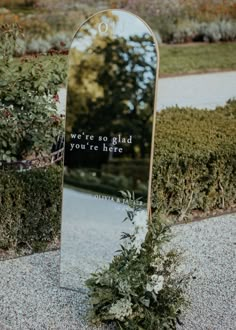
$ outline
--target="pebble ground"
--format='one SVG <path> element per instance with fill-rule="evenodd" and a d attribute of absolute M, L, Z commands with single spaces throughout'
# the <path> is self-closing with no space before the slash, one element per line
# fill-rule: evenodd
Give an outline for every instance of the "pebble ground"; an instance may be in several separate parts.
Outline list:
<path fill-rule="evenodd" d="M 184 251 L 185 257 L 183 267 L 184 272 L 193 272 L 195 279 L 191 281 L 187 294 L 192 303 L 181 319 L 184 325 L 178 326 L 178 330 L 236 330 L 236 315 L 235 311 L 236 301 L 236 265 L 235 261 L 236 233 L 236 215 L 229 215 L 187 224 L 174 226 L 173 231 L 175 235 L 170 246 Z M 86 320 L 86 313 L 88 306 L 87 295 L 83 293 L 59 288 L 59 250 L 0 262 L 0 330 L 91 330 L 96 328 L 89 326 Z"/>

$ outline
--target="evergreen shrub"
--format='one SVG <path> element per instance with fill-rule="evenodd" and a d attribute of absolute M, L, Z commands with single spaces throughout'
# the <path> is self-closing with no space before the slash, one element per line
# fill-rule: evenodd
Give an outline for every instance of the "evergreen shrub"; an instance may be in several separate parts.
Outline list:
<path fill-rule="evenodd" d="M 34 246 L 38 246 L 37 243 L 45 243 L 50 242 L 57 238 L 60 232 L 61 202 L 62 168 L 56 164 L 46 168 L 39 168 L 23 171 L 0 171 L 0 249 L 17 248 L 26 244 L 34 250 Z"/>
<path fill-rule="evenodd" d="M 236 205 L 236 181 L 235 177 L 236 169 L 236 100 L 228 101 L 226 107 L 218 107 L 215 111 L 186 108 L 181 109 L 177 107 L 170 108 L 163 111 L 157 115 L 157 121 L 155 143 L 153 177 L 153 207 L 165 212 L 176 215 L 179 220 L 183 220 L 187 216 L 194 210 L 199 210 L 205 212 L 217 209 L 228 209 Z"/>

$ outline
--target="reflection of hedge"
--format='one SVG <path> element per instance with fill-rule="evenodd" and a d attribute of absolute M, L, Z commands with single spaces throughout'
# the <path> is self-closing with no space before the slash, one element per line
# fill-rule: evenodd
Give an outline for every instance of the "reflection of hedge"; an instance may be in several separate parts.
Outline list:
<path fill-rule="evenodd" d="M 100 185 L 98 184 L 108 185 L 108 188 L 115 189 L 115 194 L 120 189 L 132 189 L 130 188 L 133 184 L 133 188 L 137 190 L 141 184 L 145 185 L 148 179 L 149 175 L 149 165 L 150 167 L 149 159 L 116 159 L 110 160 L 107 164 L 103 164 L 101 170 L 95 169 L 87 169 L 85 168 L 80 170 L 72 169 L 68 169 L 68 173 L 66 175 L 66 180 L 71 178 L 70 182 L 77 181 L 77 185 L 82 184 L 88 184 L 92 187 L 93 184 L 95 192 L 96 190 L 95 186 Z M 147 192 L 145 188 L 145 190 L 145 195 Z"/>
<path fill-rule="evenodd" d="M 222 108 L 218 108 L 214 111 L 187 109 L 171 108 L 160 113 L 157 117 L 157 124 L 155 142 L 154 167 L 153 176 L 153 206 L 158 208 L 158 210 L 167 210 L 183 219 L 187 213 L 195 209 L 205 211 L 209 211 L 216 208 L 227 208 L 233 206 L 236 202 L 236 180 L 235 176 L 236 170 L 236 100 L 228 103 L 226 107 Z"/>
<path fill-rule="evenodd" d="M 65 177 L 65 183 L 77 187 L 90 190 L 95 192 L 100 193 L 115 195 L 120 195 L 119 190 L 133 190 L 137 197 L 141 197 L 146 198 L 147 192 L 147 188 L 146 183 L 148 179 L 149 171 L 149 160 L 147 159 L 141 160 L 143 159 L 134 160 L 136 159 L 114 159 L 103 165 L 101 171 L 91 169 L 87 170 L 85 169 L 81 170 L 71 169 L 66 172 Z"/>
<path fill-rule="evenodd" d="M 130 190 L 131 184 L 131 180 L 126 177 L 122 175 L 117 175 L 106 173 L 102 173 L 101 177 L 96 176 L 92 176 L 91 172 L 83 172 L 83 177 L 80 171 L 72 170 L 68 173 L 65 173 L 65 183 L 69 185 L 83 189 L 89 190 L 93 192 L 105 194 L 109 194 L 115 196 L 120 196 L 120 190 Z M 146 185 L 141 182 L 138 182 L 134 191 L 136 196 L 146 198 L 147 192 Z"/>
<path fill-rule="evenodd" d="M 22 172 L 10 171 L 0 171 L 0 248 L 18 247 L 23 244 L 28 243 L 33 249 L 37 242 L 49 242 L 58 236 L 60 230 L 61 200 L 61 186 L 62 182 L 61 173 L 61 168 L 58 166 L 51 166 L 46 169 L 40 168 Z"/>
<path fill-rule="evenodd" d="M 132 159 L 128 158 L 130 159 L 114 159 L 110 161 L 102 166 L 102 170 L 106 173 L 110 173 L 116 175 L 123 175 L 126 177 L 133 177 L 137 180 L 141 180 L 141 181 L 146 183 L 146 180 L 148 180 L 149 174 L 149 159 Z"/>

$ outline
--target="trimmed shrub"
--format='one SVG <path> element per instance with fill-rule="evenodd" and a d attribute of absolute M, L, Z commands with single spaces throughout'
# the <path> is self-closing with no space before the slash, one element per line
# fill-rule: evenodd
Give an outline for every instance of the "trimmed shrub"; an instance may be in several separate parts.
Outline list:
<path fill-rule="evenodd" d="M 66 35 L 67 34 L 60 32 L 62 33 L 58 33 L 52 36 L 50 39 L 51 48 L 57 50 L 69 49 L 70 47 L 71 42 L 71 38 Z"/>
<path fill-rule="evenodd" d="M 31 41 L 27 46 L 27 53 L 47 53 L 51 47 L 51 44 L 46 40 L 44 40 L 41 38 L 37 39 L 35 39 L 31 40 Z"/>
<path fill-rule="evenodd" d="M 217 42 L 221 40 L 221 38 L 220 25 L 216 22 L 211 22 L 211 23 L 203 25 L 202 29 L 202 33 L 204 37 L 203 36 L 204 41 L 211 42 Z"/>
<path fill-rule="evenodd" d="M 219 20 L 211 22 L 198 22 L 194 20 L 181 20 L 177 25 L 173 34 L 173 43 L 183 43 L 197 41 L 213 42 L 224 41 L 232 41 L 236 39 L 236 23 L 231 20 Z"/>
<path fill-rule="evenodd" d="M 170 214 L 177 216 L 178 220 L 183 220 L 194 210 L 199 210 L 204 212 L 219 208 L 224 209 L 234 206 L 236 202 L 236 181 L 235 177 L 236 169 L 236 119 L 235 115 L 236 111 L 236 101 L 231 101 L 224 107 L 219 107 L 214 111 L 191 109 L 192 108 L 181 109 L 177 107 L 167 109 L 157 115 L 157 123 L 155 141 L 154 166 L 153 173 L 153 207 L 161 212 L 166 211 Z"/>
<path fill-rule="evenodd" d="M 195 39 L 198 33 L 198 23 L 194 21 L 185 20 L 187 21 L 182 21 L 176 28 L 175 32 L 173 34 L 173 42 L 176 43 L 182 43 L 194 41 L 192 40 Z"/>
<path fill-rule="evenodd" d="M 61 204 L 62 174 L 62 167 L 54 165 L 47 168 L 38 168 L 21 172 L 17 171 L 0 171 L 0 249 L 13 248 L 17 248 L 22 245 L 26 244 L 31 246 L 33 251 L 37 243 L 45 243 L 50 242 L 57 238 L 60 232 Z"/>
<path fill-rule="evenodd" d="M 226 21 L 224 20 L 220 22 L 220 26 L 221 40 L 226 41 L 232 41 L 236 39 L 236 22 L 234 21 Z"/>

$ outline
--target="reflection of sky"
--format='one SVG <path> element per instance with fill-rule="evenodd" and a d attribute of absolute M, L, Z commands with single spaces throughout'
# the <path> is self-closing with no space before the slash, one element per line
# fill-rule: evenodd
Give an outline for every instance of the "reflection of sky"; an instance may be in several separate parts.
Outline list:
<path fill-rule="evenodd" d="M 143 36 L 145 33 L 150 35 L 150 31 L 146 24 L 134 15 L 130 13 L 124 11 L 118 10 L 111 10 L 112 14 L 118 18 L 117 22 L 114 22 L 111 18 L 107 17 L 105 13 L 97 14 L 101 16 L 101 21 L 106 23 L 111 22 L 110 27 L 114 29 L 113 37 L 119 37 L 128 38 L 131 36 Z M 95 28 L 90 28 L 92 27 L 85 23 L 80 29 L 77 34 L 77 35 L 72 43 L 72 48 L 76 48 L 81 51 L 84 51 L 92 43 L 94 38 L 98 35 L 98 23 Z M 89 28 L 90 35 L 85 36 L 83 32 L 87 28 Z M 90 19 L 93 20 L 93 18 Z"/>
<path fill-rule="evenodd" d="M 142 36 L 142 35 L 147 33 L 150 34 L 150 31 L 146 25 L 138 18 L 134 15 L 126 12 L 125 11 L 113 10 L 114 14 L 119 18 L 118 21 L 119 23 L 117 27 L 117 34 L 119 37 L 123 37 L 128 38 L 131 36 L 136 35 Z"/>

